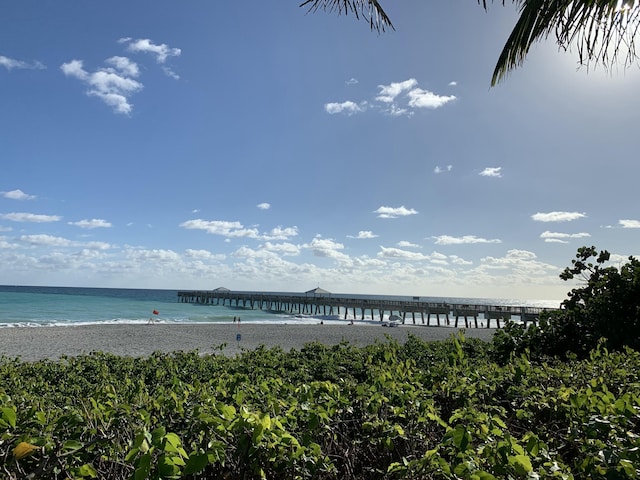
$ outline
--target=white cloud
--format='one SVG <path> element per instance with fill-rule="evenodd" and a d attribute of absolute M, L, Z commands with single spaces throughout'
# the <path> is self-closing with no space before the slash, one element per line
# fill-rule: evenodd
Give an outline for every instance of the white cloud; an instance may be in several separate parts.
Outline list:
<path fill-rule="evenodd" d="M 263 210 L 267 210 L 271 208 L 271 205 L 268 203 L 264 202 L 257 205 L 257 208 Z"/>
<path fill-rule="evenodd" d="M 184 222 L 179 226 L 188 229 L 192 229 L 203 230 L 211 234 L 226 236 L 231 236 L 232 232 L 243 229 L 243 225 L 239 222 L 235 221 L 234 222 L 224 221 L 208 221 L 200 219 L 196 219 Z"/>
<path fill-rule="evenodd" d="M 487 167 L 479 173 L 480 176 L 491 177 L 501 178 L 502 177 L 501 168 L 503 167 Z"/>
<path fill-rule="evenodd" d="M 18 222 L 22 222 L 45 223 L 61 221 L 62 217 L 55 215 L 48 215 L 38 214 L 19 212 L 14 212 L 16 213 L 0 214 L 0 219 L 3 219 Z"/>
<path fill-rule="evenodd" d="M 262 236 L 263 239 L 274 240 L 285 240 L 291 237 L 298 235 L 298 226 L 283 228 L 280 226 L 274 228 L 267 234 Z"/>
<path fill-rule="evenodd" d="M 351 101 L 347 101 L 340 103 L 328 103 L 324 105 L 325 111 L 330 114 L 335 114 L 344 113 L 350 115 L 364 111 L 362 107 L 355 103 Z"/>
<path fill-rule="evenodd" d="M 535 221 L 544 222 L 560 222 L 571 221 L 582 218 L 586 217 L 586 214 L 577 212 L 573 212 L 553 211 L 554 212 L 542 213 L 538 212 L 530 217 Z"/>
<path fill-rule="evenodd" d="M 24 235 L 20 237 L 20 241 L 34 246 L 43 246 L 64 247 L 69 246 L 73 243 L 71 241 L 65 238 L 44 234 L 40 234 L 36 235 Z"/>
<path fill-rule="evenodd" d="M 233 238 L 248 238 L 266 240 L 285 240 L 292 236 L 298 235 L 298 229 L 296 226 L 284 228 L 280 227 L 273 228 L 270 232 L 261 234 L 257 228 L 245 228 L 240 222 L 218 221 L 208 221 L 200 219 L 196 219 L 183 222 L 180 227 L 188 229 L 203 230 L 210 234 L 223 236 L 228 239 Z"/>
<path fill-rule="evenodd" d="M 275 252 L 285 256 L 299 256 L 301 249 L 298 245 L 286 242 L 282 243 L 277 243 L 266 242 L 263 247 L 266 251 Z"/>
<path fill-rule="evenodd" d="M 465 260 L 462 258 L 455 255 L 453 255 L 449 257 L 450 261 L 455 265 L 466 266 L 471 265 L 474 263 L 473 262 Z"/>
<path fill-rule="evenodd" d="M 75 222 L 68 222 L 69 225 L 72 225 L 87 229 L 102 228 L 108 228 L 112 227 L 112 224 L 102 219 L 85 219 Z"/>
<path fill-rule="evenodd" d="M 559 268 L 553 265 L 544 263 L 537 260 L 537 256 L 532 252 L 524 250 L 513 249 L 508 251 L 504 257 L 485 257 L 481 259 L 481 264 L 475 272 L 485 274 L 499 270 L 506 272 L 506 277 L 503 277 L 503 282 L 511 283 L 516 282 L 522 284 L 543 281 L 547 282 L 556 281 Z"/>
<path fill-rule="evenodd" d="M 623 228 L 640 228 L 640 220 L 632 220 L 628 219 L 624 220 L 622 219 L 620 220 L 619 221 L 619 225 Z"/>
<path fill-rule="evenodd" d="M 113 56 L 104 61 L 107 65 L 111 65 L 114 69 L 124 75 L 131 77 L 137 77 L 140 75 L 140 71 L 138 65 L 127 57 L 117 56 Z"/>
<path fill-rule="evenodd" d="M 398 207 L 392 207 L 382 206 L 373 212 L 378 213 L 378 217 L 381 218 L 390 219 L 397 218 L 402 216 L 406 216 L 418 214 L 418 211 L 412 209 L 408 209 L 404 206 Z"/>
<path fill-rule="evenodd" d="M 448 83 L 448 86 L 457 86 L 457 82 L 456 81 L 452 81 Z"/>
<path fill-rule="evenodd" d="M 562 233 L 557 232 L 545 231 L 539 237 L 543 239 L 548 243 L 569 243 L 566 239 L 573 239 L 590 237 L 589 233 L 584 232 L 572 234 Z"/>
<path fill-rule="evenodd" d="M 32 200 L 36 198 L 36 196 L 34 195 L 30 195 L 25 193 L 21 190 L 19 189 L 18 189 L 6 192 L 0 192 L 0 193 L 4 198 L 16 200 Z"/>
<path fill-rule="evenodd" d="M 181 49 L 177 48 L 172 48 L 165 44 L 155 44 L 149 39 L 140 39 L 122 38 L 117 42 L 127 44 L 127 50 L 131 52 L 140 53 L 148 53 L 155 55 L 157 63 L 165 63 L 168 57 L 176 57 L 181 55 Z"/>
<path fill-rule="evenodd" d="M 456 96 L 442 96 L 430 91 L 418 88 L 418 83 L 416 79 L 412 78 L 401 82 L 393 82 L 387 85 L 378 85 L 379 92 L 374 98 L 375 102 L 380 102 L 373 105 L 378 111 L 395 117 L 404 116 L 410 117 L 414 115 L 416 109 L 425 108 L 434 109 L 439 108 L 456 99 Z M 366 101 L 358 103 L 351 101 L 326 103 L 324 106 L 325 111 L 330 114 L 344 113 L 350 115 L 362 112 L 369 108 L 370 104 Z M 399 105 L 401 99 L 405 104 Z"/>
<path fill-rule="evenodd" d="M 201 249 L 197 250 L 193 249 L 185 249 L 185 257 L 193 259 L 213 261 L 220 261 L 225 260 L 226 256 L 222 254 L 214 254 L 206 250 Z"/>
<path fill-rule="evenodd" d="M 569 244 L 569 242 L 565 240 L 563 240 L 559 238 L 549 238 L 545 239 L 546 244 L 547 243 L 554 243 Z"/>
<path fill-rule="evenodd" d="M 38 70 L 47 68 L 40 62 L 27 62 L 10 58 L 5 56 L 0 55 L 0 66 L 4 67 L 10 71 L 14 69 L 34 69 Z"/>
<path fill-rule="evenodd" d="M 467 235 L 460 237 L 455 237 L 447 235 L 441 235 L 443 236 L 431 237 L 435 239 L 435 244 L 442 245 L 450 245 L 473 244 L 492 244 L 503 243 L 498 239 L 488 239 L 477 237 L 473 235 Z"/>
<path fill-rule="evenodd" d="M 131 73 L 138 72 L 136 64 L 123 57 L 112 57 L 105 62 L 112 66 L 99 69 L 92 73 L 85 71 L 82 60 L 75 60 L 61 65 L 61 69 L 65 75 L 77 78 L 88 86 L 87 95 L 97 97 L 114 109 L 115 113 L 130 114 L 133 106 L 129 102 L 129 97 L 143 88 L 143 84 L 134 79 Z"/>
<path fill-rule="evenodd" d="M 357 79 L 353 78 L 350 78 L 349 80 L 345 82 L 348 85 L 352 85 L 357 84 L 359 83 Z"/>
<path fill-rule="evenodd" d="M 412 261 L 419 261 L 430 260 L 431 257 L 418 252 L 409 251 L 397 248 L 388 248 L 381 246 L 381 251 L 377 254 L 378 258 L 383 258 L 402 259 Z"/>
<path fill-rule="evenodd" d="M 168 76 L 176 80 L 178 80 L 180 79 L 180 75 L 176 73 L 173 69 L 165 65 L 162 66 L 162 71 Z"/>
<path fill-rule="evenodd" d="M 379 236 L 370 231 L 359 231 L 358 235 L 357 236 L 347 235 L 348 238 L 363 239 L 369 239 L 376 238 Z"/>
<path fill-rule="evenodd" d="M 396 245 L 401 248 L 421 248 L 421 246 L 417 244 L 412 243 L 408 241 L 399 241 Z"/>
<path fill-rule="evenodd" d="M 456 99 L 456 96 L 441 96 L 429 91 L 418 88 L 415 88 L 408 93 L 409 101 L 408 103 L 410 107 L 435 109 L 439 108 Z"/>
<path fill-rule="evenodd" d="M 436 174 L 440 174 L 445 172 L 449 172 L 452 170 L 453 166 L 452 165 L 448 165 L 444 168 L 439 167 L 441 166 L 436 166 L 434 169 L 434 173 Z"/>
<path fill-rule="evenodd" d="M 314 256 L 334 259 L 344 264 L 347 263 L 351 264 L 351 259 L 346 254 L 342 253 L 344 246 L 342 243 L 337 242 L 332 239 L 326 239 L 316 236 L 310 243 L 302 245 L 302 247 L 311 250 Z"/>
<path fill-rule="evenodd" d="M 394 82 L 388 85 L 377 85 L 380 90 L 379 94 L 374 98 L 378 101 L 386 103 L 391 103 L 403 92 L 411 89 L 415 87 L 418 83 L 416 79 L 411 78 L 402 82 Z"/>

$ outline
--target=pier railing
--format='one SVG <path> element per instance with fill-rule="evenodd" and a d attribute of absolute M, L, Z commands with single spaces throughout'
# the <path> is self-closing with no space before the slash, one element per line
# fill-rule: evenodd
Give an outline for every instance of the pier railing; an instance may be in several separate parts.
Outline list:
<path fill-rule="evenodd" d="M 509 320 L 519 321 L 526 326 L 530 323 L 537 323 L 541 314 L 548 309 L 528 306 L 496 306 L 480 304 L 457 304 L 422 301 L 417 296 L 410 300 L 381 299 L 372 297 L 351 297 L 343 295 L 320 294 L 316 295 L 233 291 L 219 289 L 208 291 L 178 291 L 179 302 L 190 303 L 229 306 L 238 308 L 255 309 L 301 315 L 320 316 L 344 316 L 345 321 L 351 312 L 354 318 L 364 320 L 369 314 L 369 318 L 383 322 L 387 313 L 389 318 L 398 318 L 405 324 L 409 315 L 415 325 L 417 315 L 423 324 L 431 325 L 432 316 L 440 327 L 441 319 L 449 326 L 453 317 L 457 328 L 462 318 L 467 329 L 472 321 L 475 327 L 500 327 Z"/>

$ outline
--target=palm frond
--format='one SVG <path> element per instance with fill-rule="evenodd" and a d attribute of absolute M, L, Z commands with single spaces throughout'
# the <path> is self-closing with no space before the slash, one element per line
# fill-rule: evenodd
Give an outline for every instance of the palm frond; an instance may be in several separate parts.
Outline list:
<path fill-rule="evenodd" d="M 561 49 L 570 50 L 573 46 L 578 50 L 579 64 L 588 66 L 592 63 L 601 64 L 607 67 L 612 66 L 624 54 L 624 65 L 630 65 L 636 58 L 634 40 L 640 26 L 640 8 L 637 1 L 631 0 L 631 4 L 625 4 L 617 0 L 515 0 L 520 9 L 520 16 L 500 55 L 492 77 L 492 86 L 497 84 L 512 70 L 522 64 L 533 43 L 554 34 L 558 45 Z"/>
<path fill-rule="evenodd" d="M 387 28 L 394 29 L 392 22 L 377 0 L 305 0 L 299 7 L 308 7 L 308 12 L 315 12 L 319 10 L 324 10 L 332 13 L 336 11 L 339 15 L 353 13 L 357 19 L 364 18 L 369 24 L 371 29 L 380 32 L 384 32 Z"/>

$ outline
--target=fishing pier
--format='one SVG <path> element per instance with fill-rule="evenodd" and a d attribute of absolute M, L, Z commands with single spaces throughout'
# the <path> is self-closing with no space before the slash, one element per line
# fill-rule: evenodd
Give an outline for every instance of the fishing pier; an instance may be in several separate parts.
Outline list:
<path fill-rule="evenodd" d="M 456 328 L 462 320 L 466 328 L 473 327 L 499 328 L 510 320 L 519 321 L 526 326 L 530 323 L 536 324 L 541 313 L 548 309 L 543 308 L 520 306 L 502 306 L 442 303 L 423 301 L 418 296 L 408 300 L 400 300 L 362 296 L 335 295 L 318 288 L 302 294 L 231 291 L 223 287 L 209 291 L 178 291 L 179 302 L 250 309 L 258 309 L 269 312 L 324 317 L 348 318 L 349 313 L 353 313 L 353 318 L 362 320 L 369 319 L 384 322 L 386 314 L 389 321 L 399 320 L 405 325 L 408 319 L 415 324 L 418 319 L 424 325 L 430 326 L 433 319 L 437 326 L 446 325 L 451 325 L 452 319 Z"/>

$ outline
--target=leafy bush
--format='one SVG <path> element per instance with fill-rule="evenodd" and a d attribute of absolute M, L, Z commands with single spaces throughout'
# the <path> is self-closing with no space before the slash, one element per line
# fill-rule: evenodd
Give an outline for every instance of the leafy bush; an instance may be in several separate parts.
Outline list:
<path fill-rule="evenodd" d="M 630 256 L 627 262 L 619 267 L 603 265 L 610 260 L 610 254 L 606 251 L 597 252 L 596 247 L 581 247 L 571 265 L 559 275 L 565 281 L 578 277 L 585 281 L 582 285 L 571 290 L 559 309 L 547 313 L 536 326 L 528 328 L 512 323 L 494 336 L 494 353 L 497 359 L 506 361 L 511 353 L 520 354 L 527 351 L 534 357 L 549 356 L 567 357 L 570 353 L 584 359 L 601 342 L 610 350 L 620 350 L 626 347 L 640 350 L 640 261 Z"/>
<path fill-rule="evenodd" d="M 600 347 L 586 359 L 533 364 L 523 355 L 500 367 L 485 354 L 489 345 L 465 339 L 462 333 L 444 342 L 425 342 L 412 336 L 403 344 L 391 341 L 360 348 L 346 344 L 329 347 L 316 343 L 290 352 L 262 347 L 234 357 L 183 352 L 128 358 L 99 353 L 74 358 L 29 363 L 0 356 L 0 479 L 202 479 L 225 478 L 252 479 L 382 479 L 411 478 L 428 479 L 637 478 L 640 474 L 640 354 L 634 351 L 612 352 Z"/>

